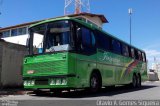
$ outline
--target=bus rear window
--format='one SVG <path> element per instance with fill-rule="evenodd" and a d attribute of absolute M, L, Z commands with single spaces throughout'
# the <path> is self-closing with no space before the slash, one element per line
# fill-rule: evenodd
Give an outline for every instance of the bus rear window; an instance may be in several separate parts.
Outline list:
<path fill-rule="evenodd" d="M 146 58 L 144 53 L 142 53 L 142 58 L 143 62 L 146 62 Z"/>

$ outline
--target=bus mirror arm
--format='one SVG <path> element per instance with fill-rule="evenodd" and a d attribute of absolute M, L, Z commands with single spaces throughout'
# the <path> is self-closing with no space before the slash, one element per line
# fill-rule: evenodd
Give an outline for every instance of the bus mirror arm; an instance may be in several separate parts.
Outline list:
<path fill-rule="evenodd" d="M 29 38 L 27 38 L 26 43 L 26 47 L 29 48 Z"/>
<path fill-rule="evenodd" d="M 77 28 L 77 32 L 76 30 L 77 35 L 77 39 L 80 40 L 81 35 L 80 37 L 81 33 L 81 28 Z"/>

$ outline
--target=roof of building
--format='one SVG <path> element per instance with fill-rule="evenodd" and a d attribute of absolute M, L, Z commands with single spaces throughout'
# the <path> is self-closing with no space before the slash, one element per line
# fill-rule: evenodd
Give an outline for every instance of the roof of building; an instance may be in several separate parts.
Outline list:
<path fill-rule="evenodd" d="M 69 17 L 81 16 L 82 14 L 82 16 L 85 15 L 83 16 L 87 15 L 93 17 L 97 16 L 98 17 L 100 18 L 103 23 L 108 23 L 108 21 L 105 16 L 101 14 L 97 14 L 85 13 L 79 13 L 81 14 L 76 14 L 66 15 Z"/>
<path fill-rule="evenodd" d="M 92 17 L 96 17 L 96 16 L 100 18 L 103 23 L 108 23 L 108 21 L 104 15 L 98 14 L 84 13 L 79 13 L 81 14 L 76 14 L 64 15 L 70 17 L 83 16 L 87 15 L 88 16 Z M 31 22 L 20 24 L 16 25 L 3 28 L 0 28 L 0 32 L 10 29 L 14 29 L 15 28 L 28 26 L 32 24 L 34 24 L 38 22 L 44 21 L 44 20 L 49 20 L 47 19 L 42 20 Z M 65 16 L 60 16 L 58 17 L 54 17 L 57 18 L 63 17 Z M 54 19 L 52 18 L 48 18 L 50 19 Z"/>

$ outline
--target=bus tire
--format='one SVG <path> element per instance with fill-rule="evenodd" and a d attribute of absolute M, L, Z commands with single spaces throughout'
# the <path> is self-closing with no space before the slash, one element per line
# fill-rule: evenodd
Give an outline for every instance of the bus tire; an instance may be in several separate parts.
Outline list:
<path fill-rule="evenodd" d="M 137 86 L 137 78 L 136 74 L 133 74 L 131 86 L 134 88 L 138 87 Z"/>
<path fill-rule="evenodd" d="M 137 86 L 138 88 L 141 87 L 141 75 L 139 73 L 137 76 Z"/>
<path fill-rule="evenodd" d="M 37 89 L 33 91 L 33 94 L 37 95 L 41 95 L 43 92 L 41 90 Z"/>
<path fill-rule="evenodd" d="M 100 78 L 99 74 L 98 74 L 95 72 L 94 71 L 91 75 L 90 80 L 90 91 L 93 92 L 98 92 L 100 90 L 101 86 L 101 84 L 100 80 L 101 82 Z"/>
<path fill-rule="evenodd" d="M 52 92 L 56 95 L 58 95 L 62 93 L 62 90 L 60 89 L 50 89 L 50 92 Z"/>

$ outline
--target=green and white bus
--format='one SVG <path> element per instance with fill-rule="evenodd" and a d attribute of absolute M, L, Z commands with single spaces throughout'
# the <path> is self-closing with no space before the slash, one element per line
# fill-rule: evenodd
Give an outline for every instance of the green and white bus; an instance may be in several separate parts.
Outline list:
<path fill-rule="evenodd" d="M 110 86 L 122 84 L 129 84 L 135 87 L 141 87 L 141 82 L 147 80 L 147 68 L 146 55 L 144 51 L 132 46 L 121 40 L 113 36 L 99 28 L 83 21 L 72 17 L 60 17 L 62 18 L 57 18 L 43 21 L 32 25 L 29 29 L 30 34 L 28 46 L 29 48 L 29 55 L 24 58 L 23 67 L 23 80 L 24 88 L 37 90 L 42 89 L 49 89 L 53 91 L 57 91 L 73 89 L 84 89 L 88 88 L 94 92 L 98 91 L 101 87 L 105 87 Z M 40 41 L 37 47 L 35 44 L 36 41 Z"/>

